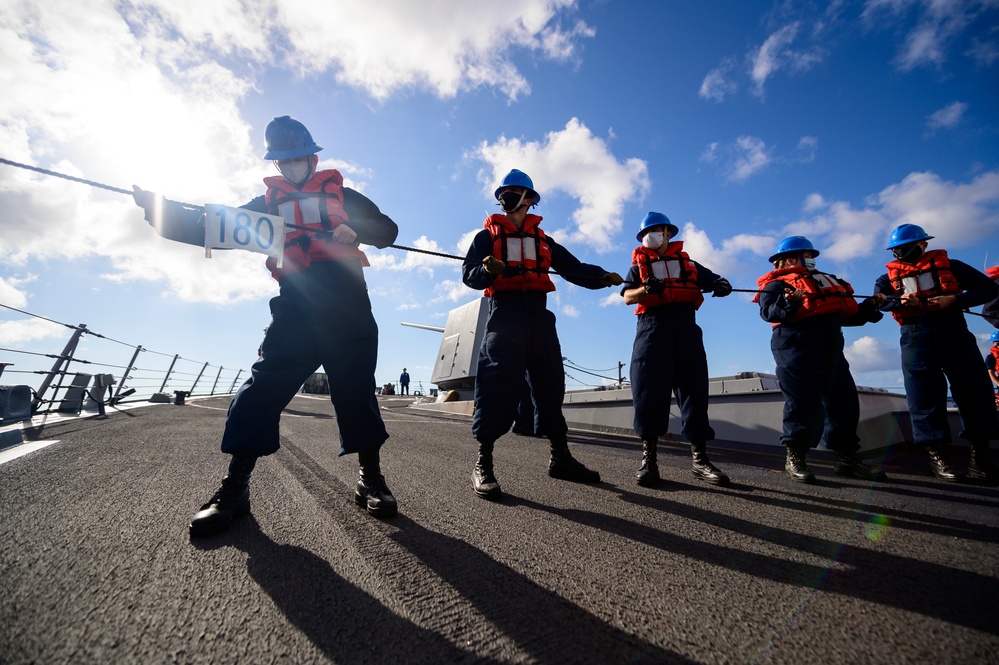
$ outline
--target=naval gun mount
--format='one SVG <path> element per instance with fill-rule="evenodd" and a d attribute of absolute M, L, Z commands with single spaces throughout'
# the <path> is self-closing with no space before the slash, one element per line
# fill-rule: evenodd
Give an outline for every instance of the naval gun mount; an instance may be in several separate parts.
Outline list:
<path fill-rule="evenodd" d="M 469 400 L 473 398 L 476 370 L 479 352 L 485 331 L 485 324 L 488 314 L 488 297 L 479 297 L 478 299 L 450 311 L 444 328 L 419 324 L 403 323 L 402 325 L 436 331 L 443 333 L 431 380 L 443 392 L 456 391 L 458 400 Z"/>

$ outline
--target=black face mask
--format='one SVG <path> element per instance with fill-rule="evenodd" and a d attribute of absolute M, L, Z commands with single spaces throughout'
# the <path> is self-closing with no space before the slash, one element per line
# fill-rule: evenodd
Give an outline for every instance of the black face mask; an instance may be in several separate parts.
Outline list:
<path fill-rule="evenodd" d="M 513 191 L 507 191 L 501 193 L 498 198 L 503 211 L 508 213 L 516 211 L 526 199 L 526 193 L 521 193 Z"/>
<path fill-rule="evenodd" d="M 913 243 L 910 245 L 904 245 L 892 249 L 893 254 L 897 260 L 907 263 L 915 263 L 923 255 L 923 250 L 919 243 Z"/>

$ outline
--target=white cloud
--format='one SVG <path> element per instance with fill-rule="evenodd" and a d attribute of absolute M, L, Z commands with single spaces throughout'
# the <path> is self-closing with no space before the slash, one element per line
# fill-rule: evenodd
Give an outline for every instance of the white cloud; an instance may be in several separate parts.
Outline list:
<path fill-rule="evenodd" d="M 698 94 L 700 98 L 721 102 L 728 96 L 735 93 L 738 87 L 736 83 L 730 79 L 730 73 L 733 68 L 734 64 L 732 60 L 727 60 L 718 67 L 709 72 L 703 80 L 699 89 Z"/>
<path fill-rule="evenodd" d="M 37 340 L 52 338 L 67 338 L 68 330 L 65 326 L 40 319 L 33 318 L 29 319 L 0 322 L 0 344 L 11 345 Z"/>
<path fill-rule="evenodd" d="M 471 245 L 472 241 L 477 233 L 483 229 L 481 228 L 474 228 L 462 234 L 456 244 L 456 253 L 463 256 L 467 254 L 467 252 Z"/>
<path fill-rule="evenodd" d="M 932 246 L 953 249 L 992 245 L 999 236 L 999 170 L 979 175 L 967 184 L 945 181 L 934 173 L 912 173 L 900 182 L 887 187 L 858 207 L 844 201 L 828 201 L 818 193 L 809 194 L 803 207 L 804 216 L 775 230 L 772 234 L 741 234 L 719 241 L 711 239 L 705 230 L 692 222 L 685 223 L 678 238 L 684 241 L 684 248 L 694 259 L 716 272 L 733 278 L 759 274 L 759 257 L 768 257 L 780 239 L 792 235 L 805 235 L 821 252 L 821 260 L 843 264 L 867 257 L 884 258 L 887 238 L 892 229 L 903 223 L 918 224 L 935 237 Z"/>
<path fill-rule="evenodd" d="M 941 67 L 947 58 L 947 53 L 955 38 L 983 14 L 996 9 L 999 5 L 992 0 L 867 0 L 862 15 L 862 20 L 868 27 L 885 28 L 896 28 L 894 21 L 901 22 L 909 11 L 916 12 L 916 23 L 907 34 L 900 50 L 895 59 L 896 67 L 905 72 L 921 66 Z M 987 59 L 988 50 L 978 51 Z M 979 48 L 983 45 L 977 41 Z"/>
<path fill-rule="evenodd" d="M 148 246 L 158 246 L 156 250 L 112 257 L 113 271 L 100 276 L 104 279 L 117 283 L 146 281 L 165 285 L 166 291 L 183 301 L 212 303 L 220 305 L 233 304 L 277 295 L 277 284 L 263 268 L 265 256 L 246 252 L 214 250 L 210 260 L 205 259 L 204 249 L 152 237 L 145 240 Z"/>
<path fill-rule="evenodd" d="M 789 158 L 792 161 L 802 163 L 810 163 L 815 161 L 818 148 L 818 138 L 811 136 L 803 136 L 799 141 L 795 149 Z"/>
<path fill-rule="evenodd" d="M 859 24 L 862 30 L 892 30 L 903 36 L 903 43 L 894 59 L 895 66 L 904 71 L 927 65 L 941 69 L 956 39 L 972 26 L 982 26 L 981 34 L 972 35 L 964 54 L 983 67 L 991 67 L 999 58 L 999 27 L 995 27 L 994 12 L 999 6 L 997 0 L 865 0 Z M 832 0 L 820 16 L 809 3 L 777 2 L 769 18 L 783 23 L 758 46 L 750 49 L 744 56 L 752 93 L 763 99 L 766 84 L 781 71 L 793 74 L 806 72 L 825 60 L 828 50 L 838 42 L 839 32 L 853 28 L 853 24 L 846 17 L 848 4 L 842 0 Z M 727 58 L 705 76 L 698 91 L 699 98 L 721 102 L 738 90 L 732 58 Z"/>
<path fill-rule="evenodd" d="M 434 285 L 434 289 L 439 295 L 430 301 L 433 303 L 456 303 L 460 301 L 466 302 L 470 301 L 473 297 L 479 297 L 483 294 L 466 286 L 459 280 L 441 280 Z"/>
<path fill-rule="evenodd" d="M 898 368 L 899 364 L 898 350 L 896 346 L 889 346 L 880 340 L 869 336 L 865 336 L 858 339 L 851 344 L 844 348 L 844 354 L 851 367 L 851 371 L 856 374 L 875 371 L 894 370 Z"/>
<path fill-rule="evenodd" d="M 600 307 L 616 306 L 625 304 L 623 298 L 620 294 L 620 287 L 614 287 L 611 292 L 600 298 L 598 303 Z"/>
<path fill-rule="evenodd" d="M 734 149 L 736 156 L 731 165 L 728 177 L 731 180 L 740 182 L 744 181 L 764 168 L 770 163 L 772 157 L 764 141 L 758 137 L 746 136 L 740 136 L 735 140 Z"/>
<path fill-rule="evenodd" d="M 621 162 L 611 152 L 605 141 L 593 135 L 587 127 L 576 118 L 572 118 L 562 130 L 549 132 L 543 142 L 501 137 L 494 143 L 483 142 L 472 156 L 485 162 L 487 166 L 481 175 L 485 196 L 491 199 L 496 185 L 513 168 L 518 168 L 529 175 L 542 197 L 542 207 L 546 196 L 559 190 L 580 201 L 572 216 L 577 227 L 570 229 L 548 229 L 563 242 L 585 242 L 607 251 L 614 249 L 611 240 L 622 228 L 623 207 L 629 202 L 640 202 L 650 189 L 647 162 L 632 157 Z M 600 187 L 591 186 L 599 181 Z"/>
<path fill-rule="evenodd" d="M 714 162 L 718 157 L 719 142 L 710 142 L 705 148 L 700 157 L 700 161 L 709 162 Z"/>
<path fill-rule="evenodd" d="M 560 313 L 568 317 L 573 318 L 577 318 L 580 316 L 580 312 L 578 308 L 571 304 L 562 304 L 559 309 Z"/>
<path fill-rule="evenodd" d="M 248 94 L 258 91 L 258 74 L 275 66 L 320 76 L 328 73 L 378 99 L 402 89 L 427 90 L 443 98 L 474 87 L 495 88 L 510 100 L 529 92 L 529 83 L 510 58 L 525 51 L 560 62 L 578 60 L 580 43 L 596 34 L 592 28 L 571 18 L 576 0 L 513 0 L 502 5 L 488 2 L 433 2 L 416 4 L 403 0 L 385 0 L 377 13 L 361 2 L 326 2 L 320 12 L 312 2 L 261 0 L 139 0 L 130 4 L 103 0 L 79 0 L 75 2 L 0 2 L 0 141 L 6 158 L 127 190 L 133 183 L 191 203 L 247 201 L 260 192 L 260 141 L 239 111 Z M 0 259 L 15 267 L 31 259 L 105 257 L 108 280 L 148 280 L 189 301 L 234 302 L 271 293 L 276 286 L 260 267 L 262 257 L 231 256 L 208 262 L 195 249 L 156 239 L 128 197 L 6 166 L 0 169 L 5 214 L 0 219 Z M 370 170 L 326 155 L 321 163 L 345 169 L 347 184 L 362 192 Z M 434 261 L 408 259 L 415 265 L 428 268 Z M 211 267 L 227 261 L 226 275 Z"/>
<path fill-rule="evenodd" d="M 817 193 L 812 193 L 807 196 L 803 205 L 803 211 L 810 212 L 821 209 L 827 206 L 827 203 L 821 195 Z"/>
<path fill-rule="evenodd" d="M 8 3 L 0 5 L 0 82 L 8 93 L 0 97 L 0 139 L 10 159 L 125 189 L 134 182 L 192 202 L 247 200 L 259 186 L 260 162 L 251 144 L 247 123 L 240 118 L 233 105 L 250 89 L 250 82 L 200 58 L 196 46 L 157 41 L 162 25 L 150 6 L 122 5 L 123 17 L 110 2 L 84 0 L 72 3 Z M 254 275 L 241 282 L 244 271 L 210 272 L 198 249 L 158 240 L 128 197 L 6 166 L 0 172 L 6 214 L 0 220 L 0 258 L 15 266 L 31 259 L 107 257 L 109 279 L 153 281 L 186 298 L 214 302 L 235 290 L 237 301 L 271 289 L 256 257 Z"/>
<path fill-rule="evenodd" d="M 817 193 L 810 194 L 803 209 L 807 216 L 783 227 L 782 235 L 804 235 L 822 250 L 822 257 L 837 261 L 846 261 L 860 257 L 883 254 L 888 235 L 893 228 L 904 223 L 917 224 L 935 237 L 934 246 L 956 248 L 988 243 L 990 239 L 999 237 L 999 172 L 993 171 L 979 175 L 968 183 L 957 183 L 943 180 L 935 173 L 912 173 L 900 182 L 886 187 L 859 209 L 844 201 L 827 202 Z"/>
<path fill-rule="evenodd" d="M 445 254 L 451 257 L 459 257 L 464 255 L 464 250 L 459 254 L 441 247 L 437 242 L 429 239 L 424 234 L 412 242 L 412 250 L 365 250 L 372 266 L 376 268 L 409 272 L 416 270 L 433 277 L 435 267 L 455 268 L 460 266 L 460 259 L 444 257 L 436 254 Z M 434 252 L 435 254 L 425 253 Z"/>
<path fill-rule="evenodd" d="M 760 47 L 746 55 L 750 65 L 750 76 L 754 85 L 753 92 L 758 96 L 763 96 L 765 83 L 771 76 L 783 69 L 796 73 L 806 71 L 822 60 L 823 56 L 821 49 L 814 47 L 808 50 L 795 50 L 791 48 L 792 43 L 796 40 L 800 24 L 795 22 L 781 28 L 769 36 Z"/>
<path fill-rule="evenodd" d="M 785 226 L 783 235 L 803 235 L 809 238 L 817 247 L 821 245 L 822 256 L 827 259 L 846 261 L 853 257 L 869 255 L 883 249 L 883 231 L 891 223 L 880 210 L 864 209 L 858 210 L 845 202 L 832 202 L 825 207 L 824 212 L 800 221 Z M 810 212 L 818 212 L 818 208 Z"/>
<path fill-rule="evenodd" d="M 717 142 L 710 143 L 701 154 L 700 161 L 708 163 L 718 162 L 721 171 L 729 182 L 743 182 L 761 172 L 773 163 L 784 164 L 807 164 L 815 161 L 818 149 L 818 140 L 811 136 L 802 136 L 793 150 L 775 156 L 775 149 L 768 146 L 763 139 L 753 136 L 743 135 L 723 147 Z"/>
<path fill-rule="evenodd" d="M 479 87 L 497 87 L 510 101 L 530 92 L 530 84 L 509 58 L 516 51 L 532 51 L 561 62 L 576 56 L 580 40 L 594 36 L 595 30 L 578 20 L 566 31 L 561 26 L 561 18 L 577 5 L 575 0 L 510 0 L 506 2 L 430 2 L 414 3 L 407 0 L 382 0 L 375 12 L 368 4 L 346 0 L 325 3 L 319 12 L 315 3 L 301 0 L 269 4 L 280 31 L 295 50 L 286 56 L 302 73 L 319 74 L 331 71 L 339 82 L 364 90 L 380 101 L 403 88 L 429 89 L 442 98 L 454 97 L 459 91 Z"/>
<path fill-rule="evenodd" d="M 979 66 L 986 67 L 991 67 L 999 58 L 999 44 L 995 41 L 982 40 L 976 37 L 972 38 L 972 46 L 964 53 L 973 59 Z M 999 27 L 993 27 L 990 31 L 991 34 L 999 33 Z"/>
<path fill-rule="evenodd" d="M 968 107 L 967 103 L 956 101 L 930 114 L 927 119 L 927 126 L 929 130 L 934 131 L 938 129 L 951 129 L 961 122 Z"/>
<path fill-rule="evenodd" d="M 684 242 L 684 250 L 695 260 L 714 272 L 724 275 L 739 273 L 751 274 L 758 271 L 754 266 L 758 266 L 757 256 L 769 257 L 776 242 L 772 236 L 766 235 L 741 234 L 722 240 L 720 246 L 715 245 L 705 231 L 692 222 L 686 222 L 678 238 Z M 739 257 L 746 252 L 753 254 L 753 260 L 748 263 L 741 262 Z"/>
<path fill-rule="evenodd" d="M 5 279 L 0 276 L 0 303 L 7 306 L 22 309 L 27 305 L 27 295 L 19 288 L 20 280 L 12 279 Z"/>
<path fill-rule="evenodd" d="M 986 243 L 989 239 L 999 237 L 999 170 L 980 174 L 969 183 L 956 183 L 942 180 L 937 174 L 928 172 L 912 173 L 901 182 L 886 188 L 877 197 L 887 215 L 891 218 L 891 226 L 906 223 L 917 224 L 936 237 L 934 244 L 941 247 L 956 246 L 962 247 Z"/>

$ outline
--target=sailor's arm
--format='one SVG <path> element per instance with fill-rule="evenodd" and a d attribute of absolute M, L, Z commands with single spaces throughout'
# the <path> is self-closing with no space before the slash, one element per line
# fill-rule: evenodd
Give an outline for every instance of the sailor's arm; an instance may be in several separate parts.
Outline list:
<path fill-rule="evenodd" d="M 381 211 L 375 203 L 360 193 L 347 187 L 343 187 L 344 209 L 348 216 L 348 222 L 344 225 L 350 228 L 356 235 L 356 242 L 380 248 L 384 248 L 394 243 L 398 235 L 398 227 L 396 223 Z M 337 238 L 344 242 L 351 242 L 344 238 Z"/>
<path fill-rule="evenodd" d="M 169 200 L 154 192 L 147 191 L 133 185 L 133 198 L 136 204 L 145 210 L 145 219 L 158 234 L 166 239 L 197 246 L 205 246 L 205 232 L 202 207 L 195 207 Z"/>

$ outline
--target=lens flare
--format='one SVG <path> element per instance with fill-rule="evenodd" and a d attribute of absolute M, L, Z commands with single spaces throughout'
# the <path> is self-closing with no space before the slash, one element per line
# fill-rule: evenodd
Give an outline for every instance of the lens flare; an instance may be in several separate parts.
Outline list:
<path fill-rule="evenodd" d="M 866 537 L 873 542 L 878 542 L 884 538 L 890 526 L 890 519 L 884 515 L 872 515 L 868 523 L 864 524 L 864 532 Z"/>

